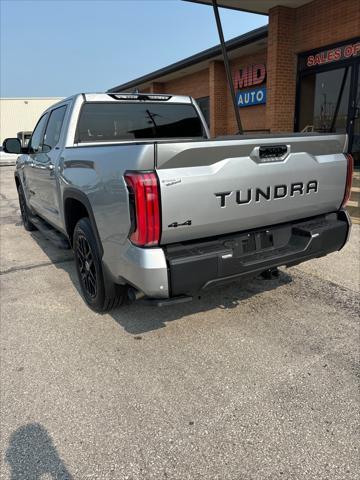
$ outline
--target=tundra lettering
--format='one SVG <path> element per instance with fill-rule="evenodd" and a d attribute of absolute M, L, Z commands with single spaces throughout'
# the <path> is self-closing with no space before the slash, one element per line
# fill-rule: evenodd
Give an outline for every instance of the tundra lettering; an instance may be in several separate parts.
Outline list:
<path fill-rule="evenodd" d="M 304 195 L 304 189 L 307 194 L 318 192 L 318 180 L 312 180 L 307 182 L 306 186 L 301 182 L 291 184 L 289 188 L 285 185 L 275 185 L 274 187 L 268 186 L 264 189 L 258 188 L 258 187 L 254 189 L 255 193 L 255 201 L 260 202 L 262 198 L 268 201 L 275 199 L 286 198 L 289 189 L 292 198 L 297 193 L 300 195 Z M 233 192 L 221 192 L 213 194 L 220 199 L 220 207 L 224 209 L 227 205 L 226 198 L 231 197 L 234 192 L 235 194 L 235 202 L 240 205 L 247 204 L 251 202 L 253 195 L 253 189 L 248 188 L 244 197 L 243 196 L 242 190 L 237 190 Z"/>
<path fill-rule="evenodd" d="M 350 222 L 345 207 L 351 187 L 352 158 L 346 152 L 348 136 L 341 134 L 274 134 L 210 138 L 208 127 L 196 102 L 188 96 L 114 92 L 97 94 L 77 94 L 62 101 L 43 112 L 27 148 L 21 148 L 17 139 L 5 139 L 4 151 L 18 154 L 15 176 L 22 219 L 26 230 L 37 229 L 60 248 L 72 248 L 82 296 L 91 309 L 102 312 L 143 296 L 151 298 L 153 304 L 163 305 L 190 300 L 199 291 L 239 278 L 256 276 L 278 266 L 288 267 L 341 249 L 349 238 Z M 277 161 L 286 155 L 286 162 Z"/>
<path fill-rule="evenodd" d="M 263 192 L 260 188 L 256 188 L 256 202 L 259 202 L 260 200 L 260 196 L 261 196 L 267 200 L 270 200 L 270 187 L 269 185 L 266 189 L 266 193 Z"/>
<path fill-rule="evenodd" d="M 247 189 L 247 195 L 246 199 L 242 200 L 241 199 L 241 191 L 237 191 L 236 194 L 236 203 L 241 204 L 245 204 L 250 203 L 251 199 L 252 192 L 251 189 Z M 225 203 L 224 206 L 225 208 Z"/>

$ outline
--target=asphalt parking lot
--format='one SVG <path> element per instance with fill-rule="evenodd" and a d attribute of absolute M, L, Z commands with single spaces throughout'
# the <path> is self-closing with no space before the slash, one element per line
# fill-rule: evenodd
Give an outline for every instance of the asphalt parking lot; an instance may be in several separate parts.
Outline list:
<path fill-rule="evenodd" d="M 86 307 L 79 294 L 71 253 L 57 250 L 37 233 L 28 233 L 22 228 L 13 178 L 13 167 L 1 167 L 1 245 L 1 479 L 23 480 L 66 479 L 204 479 L 235 480 L 276 479 L 356 479 L 359 471 L 358 433 L 359 421 L 359 225 L 354 226 L 350 242 L 342 252 L 281 272 L 280 279 L 268 280 L 258 279 L 246 284 L 233 284 L 207 293 L 191 303 L 160 309 L 140 304 L 127 306 L 105 315 L 95 314 Z"/>

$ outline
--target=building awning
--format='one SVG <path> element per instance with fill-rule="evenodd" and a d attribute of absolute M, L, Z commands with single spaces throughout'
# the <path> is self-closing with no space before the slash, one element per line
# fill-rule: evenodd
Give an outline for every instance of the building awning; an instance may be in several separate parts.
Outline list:
<path fill-rule="evenodd" d="M 276 6 L 282 6 L 292 8 L 297 8 L 301 6 L 311 2 L 313 0 L 217 0 L 218 7 L 222 7 L 254 13 L 268 15 L 270 9 Z M 212 6 L 212 0 L 183 0 L 186 1 L 208 5 Z"/>

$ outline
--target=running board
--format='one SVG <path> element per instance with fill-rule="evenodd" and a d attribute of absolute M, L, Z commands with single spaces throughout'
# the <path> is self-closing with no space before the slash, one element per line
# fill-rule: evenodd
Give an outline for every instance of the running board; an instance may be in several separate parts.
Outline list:
<path fill-rule="evenodd" d="M 65 236 L 54 228 L 44 220 L 37 216 L 30 216 L 30 220 L 43 235 L 55 246 L 60 249 L 70 249 L 71 247 L 69 242 Z"/>

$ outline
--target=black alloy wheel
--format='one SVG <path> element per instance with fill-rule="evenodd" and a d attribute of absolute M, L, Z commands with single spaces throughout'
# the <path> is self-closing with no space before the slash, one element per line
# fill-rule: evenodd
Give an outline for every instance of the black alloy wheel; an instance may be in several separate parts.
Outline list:
<path fill-rule="evenodd" d="M 85 217 L 79 220 L 75 227 L 73 237 L 73 246 L 76 268 L 83 296 L 85 301 L 90 308 L 97 312 L 105 312 L 122 304 L 125 298 L 126 288 L 120 285 L 117 285 L 105 278 L 103 266 L 97 242 L 89 218 Z"/>
<path fill-rule="evenodd" d="M 79 265 L 79 270 L 83 287 L 91 298 L 95 298 L 97 293 L 97 275 L 95 267 L 93 255 L 89 244 L 86 238 L 82 233 L 77 238 L 75 249 Z"/>

